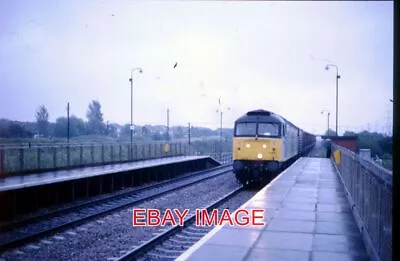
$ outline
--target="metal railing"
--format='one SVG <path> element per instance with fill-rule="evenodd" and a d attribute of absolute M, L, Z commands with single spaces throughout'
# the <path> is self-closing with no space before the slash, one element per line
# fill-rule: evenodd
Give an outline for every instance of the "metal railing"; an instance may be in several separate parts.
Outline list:
<path fill-rule="evenodd" d="M 169 151 L 165 152 L 164 147 L 165 143 L 139 144 L 119 143 L 93 144 L 70 144 L 41 146 L 21 147 L 0 147 L 0 176 L 18 172 L 77 167 L 82 166 L 89 166 L 101 164 L 119 163 L 140 160 L 150 159 L 173 156 L 180 156 L 188 154 L 188 148 L 187 144 L 181 143 L 169 143 Z"/>
<path fill-rule="evenodd" d="M 373 260 L 379 260 L 381 261 L 392 260 L 392 172 L 370 161 L 363 159 L 358 155 L 336 144 L 332 144 L 332 154 L 331 158 L 338 170 L 346 189 L 350 195 L 349 199 L 357 222 L 361 228 L 368 251 Z M 340 153 L 340 160 L 336 164 L 334 153 L 337 149 Z"/>
<path fill-rule="evenodd" d="M 202 156 L 209 156 L 214 159 L 221 163 L 222 165 L 231 164 L 232 162 L 232 152 L 227 152 L 217 153 L 213 152 L 207 153 L 202 153 L 196 152 L 191 155 Z"/>

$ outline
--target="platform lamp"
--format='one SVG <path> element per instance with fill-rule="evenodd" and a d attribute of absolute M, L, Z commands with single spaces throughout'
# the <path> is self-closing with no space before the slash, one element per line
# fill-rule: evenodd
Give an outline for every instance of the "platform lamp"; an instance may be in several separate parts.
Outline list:
<path fill-rule="evenodd" d="M 130 146 L 131 146 L 130 150 L 131 154 L 131 159 L 133 155 L 133 153 L 132 155 L 133 141 L 133 128 L 134 130 L 133 121 L 133 72 L 135 71 L 139 71 L 140 74 L 144 72 L 143 71 L 142 68 L 138 67 L 136 68 L 131 69 L 131 76 L 129 80 L 130 81 L 131 93 L 131 107 L 130 111 L 131 111 L 130 132 Z"/>
<path fill-rule="evenodd" d="M 326 110 L 322 110 L 321 113 L 322 114 L 327 113 L 327 132 L 329 136 L 330 123 L 329 125 L 330 119 L 330 112 Z"/>
<path fill-rule="evenodd" d="M 221 98 L 220 96 L 218 100 L 219 104 L 219 107 L 216 112 L 218 113 L 219 111 L 220 115 L 220 160 L 222 160 L 222 130 L 223 114 L 221 102 Z M 228 110 L 230 110 L 229 106 L 227 109 Z"/>
<path fill-rule="evenodd" d="M 327 64 L 325 68 L 327 70 L 329 70 L 329 67 L 335 67 L 336 71 L 336 136 L 338 136 L 338 79 L 340 79 L 340 75 L 338 73 L 338 66 L 333 64 Z"/>

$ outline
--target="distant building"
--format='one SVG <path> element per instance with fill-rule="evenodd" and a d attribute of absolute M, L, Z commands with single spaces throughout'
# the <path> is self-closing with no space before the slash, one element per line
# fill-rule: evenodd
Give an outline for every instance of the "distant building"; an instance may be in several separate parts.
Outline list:
<path fill-rule="evenodd" d="M 334 143 L 342 147 L 346 148 L 355 153 L 358 153 L 358 136 L 321 136 L 322 139 L 329 139 Z"/>

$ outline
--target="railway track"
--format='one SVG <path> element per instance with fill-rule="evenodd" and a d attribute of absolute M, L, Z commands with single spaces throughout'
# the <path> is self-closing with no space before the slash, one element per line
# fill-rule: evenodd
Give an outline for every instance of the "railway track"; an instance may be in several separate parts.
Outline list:
<path fill-rule="evenodd" d="M 124 255 L 118 258 L 117 261 L 138 260 L 173 260 L 180 256 L 183 252 L 199 240 L 213 228 L 211 227 L 199 227 L 195 226 L 195 215 L 193 214 L 185 219 L 184 225 L 182 226 L 177 225 L 163 231 L 163 230 L 157 235 L 142 244 L 131 249 Z M 241 186 L 222 197 L 206 207 L 208 211 L 210 211 L 226 202 L 245 189 Z"/>
<path fill-rule="evenodd" d="M 233 166 L 229 165 L 227 166 L 220 166 L 215 168 L 192 173 L 159 183 L 120 193 L 116 193 L 109 196 L 93 200 L 69 207 L 52 211 L 44 214 L 16 222 L 2 225 L 0 231 L 4 231 L 0 235 L 0 252 L 35 240 L 45 235 L 59 231 L 63 229 L 81 224 L 90 220 L 110 213 L 117 210 L 155 198 L 162 195 L 227 173 L 231 172 Z M 13 230 L 9 230 L 12 226 Z"/>

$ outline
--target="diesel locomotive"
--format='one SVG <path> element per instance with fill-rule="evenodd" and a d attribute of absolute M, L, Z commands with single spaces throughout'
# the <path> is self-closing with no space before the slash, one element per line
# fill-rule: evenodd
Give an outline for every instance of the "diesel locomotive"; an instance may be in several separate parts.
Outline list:
<path fill-rule="evenodd" d="M 272 112 L 264 110 L 255 110 L 248 112 L 244 115 L 236 120 L 234 124 L 233 150 L 233 169 L 236 177 L 242 184 L 247 185 L 258 183 L 267 178 L 269 178 L 296 160 L 297 158 L 306 154 L 312 149 L 316 141 L 316 136 L 309 133 L 301 129 L 282 117 Z"/>

